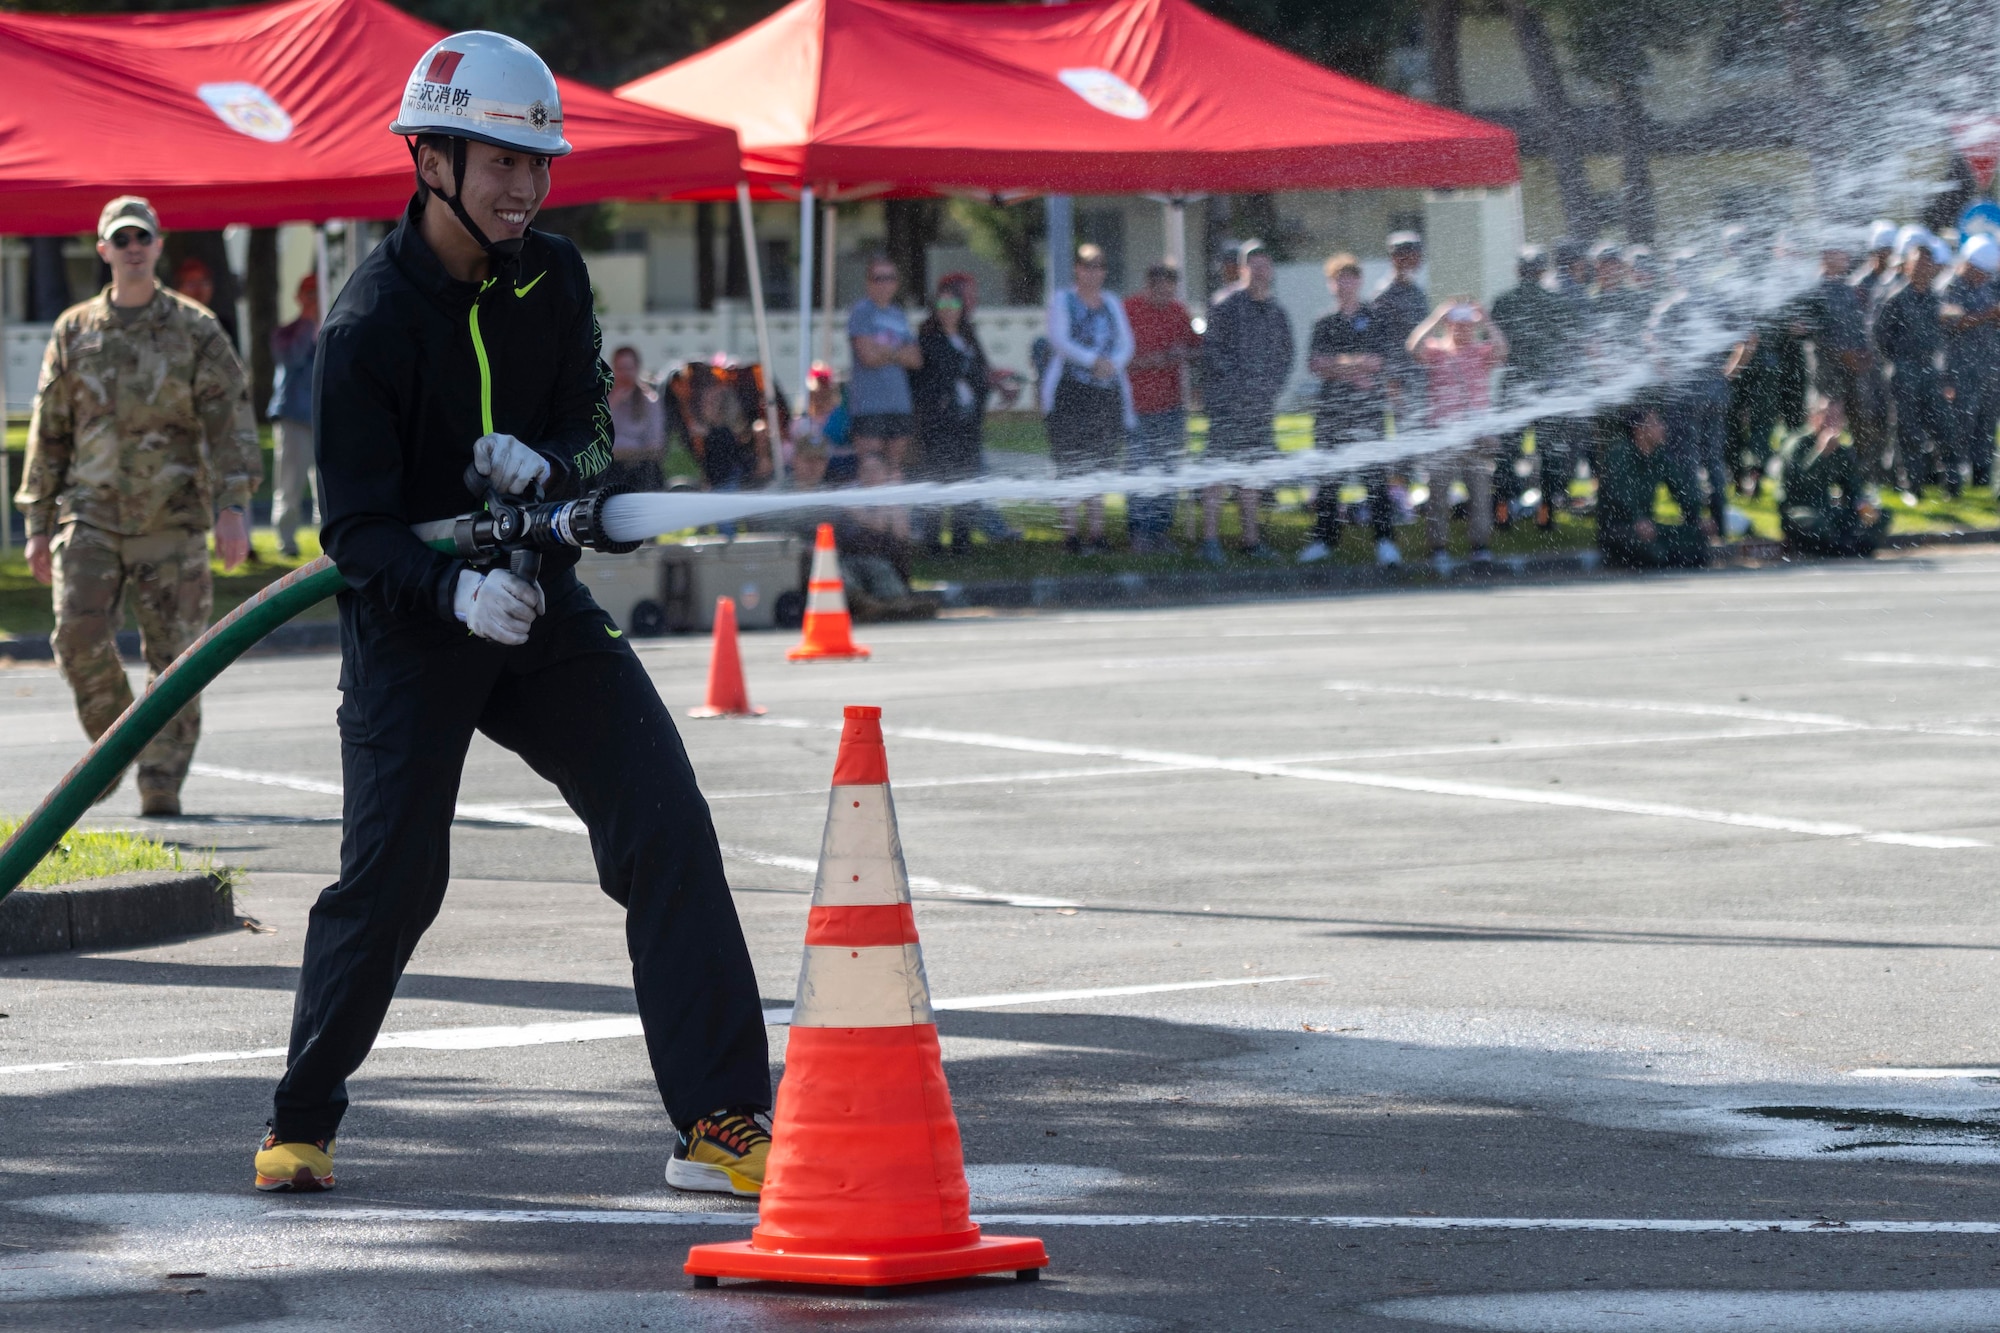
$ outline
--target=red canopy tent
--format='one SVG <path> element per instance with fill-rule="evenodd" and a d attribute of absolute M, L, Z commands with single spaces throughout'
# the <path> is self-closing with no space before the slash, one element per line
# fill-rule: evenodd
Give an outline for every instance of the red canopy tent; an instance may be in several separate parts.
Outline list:
<path fill-rule="evenodd" d="M 49 234 L 91 229 L 105 200 L 122 190 L 149 196 L 170 229 L 397 216 L 413 190 L 408 150 L 387 129 L 416 60 L 443 32 L 378 0 L 286 0 L 269 6 L 185 13 L 74 17 L 0 12 L 0 85 L 10 90 L 0 109 L 0 234 Z M 742 170 L 735 134 L 720 126 L 650 109 L 572 81 L 560 80 L 567 136 L 576 148 L 555 170 L 551 205 L 730 190 Z"/>
<path fill-rule="evenodd" d="M 734 126 L 743 140 L 745 169 L 771 185 L 812 186 L 824 197 L 953 192 L 1212 193 L 1313 189 L 1458 188 L 1505 185 L 1520 179 L 1516 143 L 1511 131 L 1339 75 L 1247 35 L 1183 0 L 1089 0 L 1057 5 L 908 3 L 903 0 L 799 0 L 727 42 L 619 88 L 621 98 Z"/>
<path fill-rule="evenodd" d="M 800 194 L 799 327 L 810 327 L 813 194 L 829 200 L 937 194 L 1147 193 L 1171 196 L 1312 189 L 1465 188 L 1508 185 L 1520 179 L 1516 139 L 1509 130 L 1347 78 L 1251 37 L 1183 0 L 1085 0 L 1053 5 L 909 3 L 905 0 L 798 0 L 727 42 L 618 88 L 620 98 L 734 126 L 743 142 L 745 171 L 765 193 Z M 798 378 L 803 387 L 810 346 L 802 335 Z M 1178 206 L 1169 225 L 1169 250 L 1178 250 Z M 832 287 L 823 289 L 830 338 Z"/>

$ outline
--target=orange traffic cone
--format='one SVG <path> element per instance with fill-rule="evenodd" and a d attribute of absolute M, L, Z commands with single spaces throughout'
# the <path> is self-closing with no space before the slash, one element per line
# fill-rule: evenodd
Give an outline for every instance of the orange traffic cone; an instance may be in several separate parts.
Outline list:
<path fill-rule="evenodd" d="M 712 652 L 705 705 L 689 710 L 688 716 L 695 718 L 760 715 L 768 710 L 750 705 L 738 645 L 735 599 L 718 595 L 714 620 Z"/>
<path fill-rule="evenodd" d="M 845 598 L 832 524 L 822 523 L 818 528 L 813 560 L 810 571 L 802 641 L 787 654 L 790 661 L 838 660 L 868 658 L 870 650 L 853 642 L 851 620 Z"/>
<path fill-rule="evenodd" d="M 1031 1281 L 1049 1261 L 1040 1239 L 984 1236 L 971 1220 L 961 1141 L 945 1079 L 887 776 L 878 707 L 847 707 L 819 865 L 757 1226 L 749 1240 L 691 1248 L 684 1270 L 709 1287 L 722 1277 L 883 1287 L 1010 1271 Z"/>

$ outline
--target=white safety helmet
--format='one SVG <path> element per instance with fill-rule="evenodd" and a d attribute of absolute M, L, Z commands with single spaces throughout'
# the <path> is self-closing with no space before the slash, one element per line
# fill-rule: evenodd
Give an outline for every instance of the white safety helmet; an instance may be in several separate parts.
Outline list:
<path fill-rule="evenodd" d="M 1899 230 L 1896 224 L 1887 220 L 1877 220 L 1870 228 L 1867 248 L 1872 251 L 1876 250 L 1895 249 Z"/>
<path fill-rule="evenodd" d="M 1965 241 L 1959 257 L 1968 264 L 1989 275 L 2000 272 L 2000 242 L 1990 235 L 1978 234 Z"/>
<path fill-rule="evenodd" d="M 1898 236 L 1897 257 L 1899 261 L 1907 258 L 1913 249 L 1922 249 L 1927 251 L 1935 262 L 1942 266 L 1951 264 L 1952 251 L 1941 239 L 1927 229 L 1913 225 L 1902 228 Z"/>
<path fill-rule="evenodd" d="M 499 33 L 475 30 L 451 35 L 431 46 L 413 69 L 391 132 L 403 136 L 433 134 L 473 140 L 548 157 L 562 157 L 572 150 L 563 133 L 563 116 L 557 82 L 545 62 L 530 47 Z"/>

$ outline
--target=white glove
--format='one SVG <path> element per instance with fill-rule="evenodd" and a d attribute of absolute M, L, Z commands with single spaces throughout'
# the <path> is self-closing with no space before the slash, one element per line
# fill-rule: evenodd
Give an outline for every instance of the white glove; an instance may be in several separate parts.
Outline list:
<path fill-rule="evenodd" d="M 540 585 L 522 579 L 508 571 L 498 570 L 485 574 L 466 569 L 460 573 L 454 591 L 454 614 L 475 635 L 504 645 L 517 646 L 526 642 L 533 620 L 545 610 L 545 600 Z"/>
<path fill-rule="evenodd" d="M 511 435 L 494 433 L 482 436 L 474 443 L 474 465 L 479 473 L 487 477 L 501 494 L 509 496 L 526 495 L 532 486 L 546 482 L 551 472 L 548 460 Z"/>

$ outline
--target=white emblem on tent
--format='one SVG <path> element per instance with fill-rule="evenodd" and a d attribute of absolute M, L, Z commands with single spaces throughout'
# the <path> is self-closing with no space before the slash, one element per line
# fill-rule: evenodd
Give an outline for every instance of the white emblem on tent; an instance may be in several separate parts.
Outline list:
<path fill-rule="evenodd" d="M 197 93 L 225 125 L 242 134 L 266 142 L 281 142 L 290 137 L 294 128 L 292 118 L 262 87 L 247 83 L 217 83 L 200 85 Z"/>
<path fill-rule="evenodd" d="M 1094 107 L 1109 114 L 1130 120 L 1142 120 L 1150 114 L 1150 105 L 1145 96 L 1117 75 L 1103 68 L 1073 68 L 1060 70 L 1056 76 L 1069 89 Z"/>

